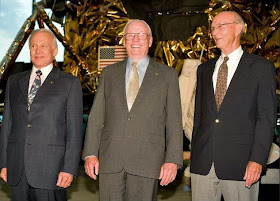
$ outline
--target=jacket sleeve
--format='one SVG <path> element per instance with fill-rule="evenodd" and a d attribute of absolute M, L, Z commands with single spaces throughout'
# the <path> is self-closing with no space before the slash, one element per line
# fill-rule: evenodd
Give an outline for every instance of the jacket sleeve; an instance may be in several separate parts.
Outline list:
<path fill-rule="evenodd" d="M 166 140 L 167 138 L 166 147 L 166 155 L 165 162 L 170 163 L 174 163 L 180 166 L 184 165 L 183 164 L 182 160 L 183 148 L 183 138 L 182 117 L 181 106 L 179 86 L 178 77 L 176 70 L 172 68 L 170 68 L 169 74 L 168 76 L 170 77 L 167 95 L 166 110 L 167 117 L 166 128 Z"/>
<path fill-rule="evenodd" d="M 12 124 L 12 114 L 11 109 L 9 96 L 10 86 L 10 77 L 8 80 L 6 89 L 5 94 L 4 108 L 2 124 L 1 125 L 0 144 L 0 169 L 6 167 L 6 161 L 7 153 L 6 149 L 7 149 L 8 138 L 11 132 Z"/>
<path fill-rule="evenodd" d="M 259 73 L 259 83 L 257 95 L 257 115 L 256 119 L 254 139 L 249 160 L 256 162 L 260 164 L 265 168 L 268 157 L 270 149 L 276 123 L 276 113 L 277 109 L 276 98 L 276 82 L 275 69 L 273 63 L 263 60 L 256 64 L 261 66 L 263 70 Z"/>
<path fill-rule="evenodd" d="M 90 112 L 88 120 L 86 133 L 83 152 L 83 159 L 88 156 L 94 156 L 98 157 L 98 153 L 99 149 L 101 136 L 103 128 L 105 116 L 105 85 L 104 80 L 106 69 L 103 69 L 98 88 L 98 90 L 95 96 L 93 105 Z"/>
<path fill-rule="evenodd" d="M 198 68 L 197 73 L 197 81 L 196 92 L 195 99 L 194 116 L 194 121 L 193 126 L 192 137 L 191 146 L 193 146 L 193 144 L 196 139 L 195 137 L 196 133 L 197 132 L 200 125 L 201 107 L 201 96 L 202 98 L 201 91 L 201 76 L 202 66 L 201 64 Z"/>
<path fill-rule="evenodd" d="M 69 93 L 67 101 L 67 110 L 66 114 L 67 122 L 66 148 L 64 161 L 63 172 L 67 172 L 69 173 L 77 176 L 80 159 L 81 148 L 83 136 L 82 129 L 82 117 L 83 111 L 82 92 L 80 80 L 75 78 L 74 82 L 73 80 L 72 86 Z"/>

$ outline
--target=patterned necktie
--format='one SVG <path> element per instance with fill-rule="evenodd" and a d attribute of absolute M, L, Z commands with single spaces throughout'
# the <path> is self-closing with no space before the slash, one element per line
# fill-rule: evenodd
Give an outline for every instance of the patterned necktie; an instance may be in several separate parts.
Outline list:
<path fill-rule="evenodd" d="M 36 76 L 31 88 L 28 95 L 28 108 L 29 110 L 31 105 L 33 101 L 33 100 L 41 85 L 41 78 L 42 72 L 39 70 L 36 71 Z"/>
<path fill-rule="evenodd" d="M 219 111 L 221 105 L 227 90 L 227 83 L 228 67 L 226 63 L 229 59 L 230 58 L 226 56 L 225 58 L 224 56 L 224 60 L 219 69 L 217 79 L 216 87 L 215 96 L 217 107 L 217 111 Z"/>
<path fill-rule="evenodd" d="M 130 111 L 139 90 L 139 76 L 137 70 L 137 62 L 133 62 L 132 65 L 132 72 L 131 70 L 130 75 L 128 83 L 127 96 L 127 100 L 128 110 Z"/>

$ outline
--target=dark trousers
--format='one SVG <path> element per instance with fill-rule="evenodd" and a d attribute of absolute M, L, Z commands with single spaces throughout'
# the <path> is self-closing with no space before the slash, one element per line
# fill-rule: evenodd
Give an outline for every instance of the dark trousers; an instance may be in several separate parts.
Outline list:
<path fill-rule="evenodd" d="M 100 201 L 157 201 L 158 180 L 156 179 L 147 178 L 129 174 L 123 170 L 121 172 L 112 174 L 99 174 L 99 179 Z"/>
<path fill-rule="evenodd" d="M 66 191 L 65 189 L 53 190 L 39 189 L 31 187 L 28 183 L 26 176 L 25 171 L 23 171 L 22 177 L 18 185 L 16 186 L 10 186 L 11 192 L 11 200 L 14 201 L 67 201 Z"/>

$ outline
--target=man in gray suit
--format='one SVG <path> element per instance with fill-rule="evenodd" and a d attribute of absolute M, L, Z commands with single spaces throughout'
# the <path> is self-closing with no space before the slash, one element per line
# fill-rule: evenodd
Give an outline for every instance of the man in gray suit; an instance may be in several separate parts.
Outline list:
<path fill-rule="evenodd" d="M 121 62 L 114 64 L 103 69 L 97 93 L 89 117 L 84 149 L 83 156 L 85 159 L 85 171 L 91 178 L 96 179 L 99 172 L 100 201 L 112 200 L 117 201 L 148 201 L 157 199 L 158 178 L 162 186 L 167 185 L 175 179 L 178 167 L 182 165 L 182 131 L 181 108 L 178 81 L 178 77 L 175 69 L 154 61 L 147 56 L 149 47 L 152 45 L 152 35 L 151 30 L 147 23 L 141 20 L 130 20 L 124 28 L 124 42 L 127 52 L 129 58 Z"/>
<path fill-rule="evenodd" d="M 5 94 L 5 106 L 0 138 L 0 158 L 1 178 L 9 184 L 11 191 L 11 195 L 12 201 L 67 201 L 65 188 L 69 187 L 73 179 L 73 175 L 77 175 L 82 141 L 82 94 L 80 80 L 71 75 L 53 68 L 52 62 L 58 51 L 55 37 L 51 31 L 46 29 L 40 29 L 34 31 L 31 35 L 29 43 L 31 60 L 33 64 L 32 70 L 16 74 L 9 77 Z"/>

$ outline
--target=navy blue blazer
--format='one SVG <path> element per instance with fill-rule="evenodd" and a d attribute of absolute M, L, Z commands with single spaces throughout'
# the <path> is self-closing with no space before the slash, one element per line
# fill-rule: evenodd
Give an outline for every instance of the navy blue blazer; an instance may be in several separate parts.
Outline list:
<path fill-rule="evenodd" d="M 235 73 L 228 88 L 219 112 L 217 112 L 212 80 L 215 65 L 218 58 L 213 59 L 199 66 L 198 71 L 194 125 L 192 142 L 191 163 L 191 172 L 203 175 L 207 175 L 213 162 L 214 163 L 217 176 L 221 179 L 234 180 L 243 180 L 248 161 L 253 161 L 258 163 L 265 167 L 270 149 L 276 121 L 276 82 L 275 69 L 273 63 L 259 56 L 253 55 L 244 51 Z"/>

